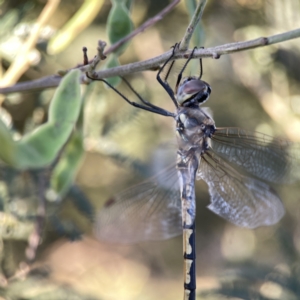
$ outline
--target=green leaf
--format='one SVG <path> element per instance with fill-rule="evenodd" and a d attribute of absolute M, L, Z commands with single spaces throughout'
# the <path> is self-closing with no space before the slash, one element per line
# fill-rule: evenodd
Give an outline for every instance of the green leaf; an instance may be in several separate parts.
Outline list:
<path fill-rule="evenodd" d="M 113 44 L 117 42 L 124 37 L 131 33 L 133 26 L 130 16 L 130 12 L 129 11 L 126 7 L 124 1 L 113 1 L 113 5 L 108 17 L 107 33 L 110 43 Z M 119 54 L 119 55 L 125 50 L 128 44 L 129 43 L 126 43 L 115 52 Z"/>
<path fill-rule="evenodd" d="M 63 123 L 49 123 L 44 124 L 32 132 L 28 134 L 16 144 L 16 152 L 18 163 L 17 167 L 22 169 L 35 168 L 40 168 L 50 164 L 55 158 L 60 150 L 67 140 L 71 132 L 72 128 L 69 124 Z"/>
<path fill-rule="evenodd" d="M 81 98 L 80 91 L 79 78 L 80 72 L 78 71 L 74 72 L 74 71 L 64 77 L 55 94 L 51 104 L 49 108 L 49 116 L 48 120 L 52 123 L 65 124 L 72 123 L 72 125 L 75 125 L 81 108 Z M 73 104 L 76 102 L 76 105 Z"/>
<path fill-rule="evenodd" d="M 127 9 L 130 11 L 132 6 L 133 0 L 125 0 L 124 3 Z"/>
<path fill-rule="evenodd" d="M 50 164 L 56 157 L 70 136 L 79 115 L 81 107 L 81 99 L 79 81 L 80 71 L 76 70 L 71 72 L 64 77 L 55 94 L 50 105 L 48 122 L 42 125 L 32 132 L 31 132 L 18 141 L 13 140 L 9 131 L 5 125 L 0 120 L 0 158 L 9 165 L 18 169 L 41 168 Z"/>
<path fill-rule="evenodd" d="M 75 177 L 82 160 L 84 152 L 83 145 L 83 138 L 81 132 L 75 131 L 72 135 L 66 146 L 62 155 L 57 165 L 54 169 L 51 180 L 51 185 L 52 187 L 60 197 L 63 197 L 68 191 L 70 187 L 73 183 Z"/>
<path fill-rule="evenodd" d="M 10 165 L 13 165 L 15 161 L 16 153 L 15 143 L 13 140 L 10 132 L 6 126 L 0 118 L 0 158 L 5 162 Z"/>

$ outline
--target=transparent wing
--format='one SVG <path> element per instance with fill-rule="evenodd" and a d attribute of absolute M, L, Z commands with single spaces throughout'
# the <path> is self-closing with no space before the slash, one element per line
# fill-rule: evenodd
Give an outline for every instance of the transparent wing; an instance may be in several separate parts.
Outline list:
<path fill-rule="evenodd" d="M 182 234 L 181 207 L 177 170 L 172 166 L 149 180 L 128 189 L 108 200 L 97 216 L 95 233 L 99 239 L 119 243 L 131 243 L 149 240 L 158 240 L 167 239 Z"/>
<path fill-rule="evenodd" d="M 208 185 L 211 198 L 211 204 L 207 207 L 218 215 L 235 224 L 242 227 L 253 228 L 270 225 L 274 224 L 280 220 L 284 214 L 284 208 L 280 199 L 274 191 L 268 185 L 261 181 L 241 175 L 229 165 L 211 151 L 208 151 L 202 158 L 197 174 L 197 179 L 203 179 Z"/>
<path fill-rule="evenodd" d="M 300 145 L 287 140 L 276 138 L 260 133 L 247 131 L 237 128 L 218 128 L 212 138 L 212 149 L 227 161 L 232 163 L 254 176 L 269 182 L 282 183 L 292 183 L 300 179 Z"/>

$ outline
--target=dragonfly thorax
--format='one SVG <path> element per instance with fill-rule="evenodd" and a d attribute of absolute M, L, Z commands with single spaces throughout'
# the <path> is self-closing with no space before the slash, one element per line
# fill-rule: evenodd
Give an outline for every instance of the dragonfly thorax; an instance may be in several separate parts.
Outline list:
<path fill-rule="evenodd" d="M 215 123 L 213 119 L 209 116 L 200 108 L 183 107 L 179 109 L 176 121 L 177 136 L 179 147 L 182 149 L 188 150 L 192 147 L 200 147 L 203 151 L 207 149 L 210 143 L 210 139 L 212 135 L 215 131 Z"/>
<path fill-rule="evenodd" d="M 209 97 L 211 92 L 211 88 L 209 84 L 205 82 L 194 76 L 185 77 L 179 85 L 176 92 L 176 98 L 177 102 L 180 106 L 187 107 L 193 107 L 198 106 L 208 100 Z"/>

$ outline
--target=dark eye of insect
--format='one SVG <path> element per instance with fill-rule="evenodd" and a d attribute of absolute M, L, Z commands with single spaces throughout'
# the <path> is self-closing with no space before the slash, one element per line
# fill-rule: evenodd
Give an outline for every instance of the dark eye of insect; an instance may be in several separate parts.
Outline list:
<path fill-rule="evenodd" d="M 206 101 L 208 97 L 209 94 L 205 93 L 198 99 L 198 103 L 201 103 Z"/>

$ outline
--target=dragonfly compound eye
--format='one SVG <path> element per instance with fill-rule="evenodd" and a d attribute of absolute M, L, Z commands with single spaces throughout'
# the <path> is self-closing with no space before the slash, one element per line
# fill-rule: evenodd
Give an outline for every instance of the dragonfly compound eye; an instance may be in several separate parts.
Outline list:
<path fill-rule="evenodd" d="M 178 87 L 177 95 L 177 101 L 180 106 L 190 107 L 191 106 L 200 105 L 198 104 L 203 103 L 208 99 L 211 92 L 211 88 L 210 88 L 209 84 L 201 80 L 192 78 L 193 79 L 187 80 L 183 80 L 182 84 Z"/>

